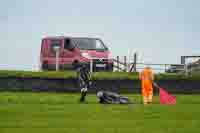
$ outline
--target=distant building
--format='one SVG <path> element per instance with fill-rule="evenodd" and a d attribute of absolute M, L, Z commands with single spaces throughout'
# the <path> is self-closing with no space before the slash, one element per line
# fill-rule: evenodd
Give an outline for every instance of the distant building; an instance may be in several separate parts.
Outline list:
<path fill-rule="evenodd" d="M 187 64 L 187 68 L 189 72 L 200 72 L 200 59 L 197 60 L 197 61 Z"/>

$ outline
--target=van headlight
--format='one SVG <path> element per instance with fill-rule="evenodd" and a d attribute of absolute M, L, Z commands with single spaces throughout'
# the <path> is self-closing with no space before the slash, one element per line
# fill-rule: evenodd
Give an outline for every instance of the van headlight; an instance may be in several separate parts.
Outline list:
<path fill-rule="evenodd" d="M 82 57 L 90 59 L 91 58 L 89 54 L 85 52 L 81 53 L 81 55 Z"/>
<path fill-rule="evenodd" d="M 113 59 L 112 54 L 110 52 L 108 55 L 108 59 Z"/>

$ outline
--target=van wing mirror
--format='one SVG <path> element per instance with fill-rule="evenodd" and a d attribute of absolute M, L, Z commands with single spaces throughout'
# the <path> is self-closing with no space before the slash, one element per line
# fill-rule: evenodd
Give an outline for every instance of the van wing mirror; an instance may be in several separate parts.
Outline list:
<path fill-rule="evenodd" d="M 104 47 L 106 48 L 104 49 L 108 51 L 110 49 L 108 47 Z"/>
<path fill-rule="evenodd" d="M 73 51 L 75 48 L 76 47 L 72 44 L 70 44 L 68 49 L 71 51 Z"/>

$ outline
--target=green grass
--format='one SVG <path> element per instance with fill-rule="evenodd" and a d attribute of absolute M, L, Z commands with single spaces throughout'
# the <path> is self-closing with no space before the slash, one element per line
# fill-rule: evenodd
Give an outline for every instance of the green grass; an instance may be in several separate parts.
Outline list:
<path fill-rule="evenodd" d="M 136 100 L 136 104 L 124 105 L 102 105 L 98 104 L 95 95 L 88 95 L 86 104 L 78 104 L 79 94 L 50 93 L 25 93 L 0 92 L 0 133 L 52 133 L 56 132 L 67 133 L 142 133 L 146 132 L 151 133 L 200 133 L 200 95 L 177 95 L 177 105 L 160 105 L 159 102 L 158 96 L 154 96 L 154 104 L 145 106 L 141 104 L 141 97 L 138 95 L 128 95 L 132 101 Z"/>
<path fill-rule="evenodd" d="M 128 79 L 137 80 L 139 76 L 139 74 L 134 72 L 135 73 L 123 72 L 95 72 L 97 73 L 93 73 L 92 78 L 95 79 L 104 79 L 108 80 L 113 79 Z"/>

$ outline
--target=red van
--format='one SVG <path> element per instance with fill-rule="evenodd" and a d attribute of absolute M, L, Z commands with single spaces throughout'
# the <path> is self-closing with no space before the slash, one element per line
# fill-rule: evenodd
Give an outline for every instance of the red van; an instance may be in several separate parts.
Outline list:
<path fill-rule="evenodd" d="M 41 50 L 40 58 L 41 68 L 43 70 L 55 70 L 56 68 L 56 55 L 55 48 L 59 48 L 59 56 L 58 54 L 59 60 L 59 70 L 65 70 L 74 69 L 76 65 L 86 64 L 89 68 L 91 59 L 93 62 L 93 71 L 113 71 L 113 60 L 111 56 L 111 53 L 101 39 L 97 38 L 91 38 L 71 37 L 46 37 L 42 39 Z"/>

